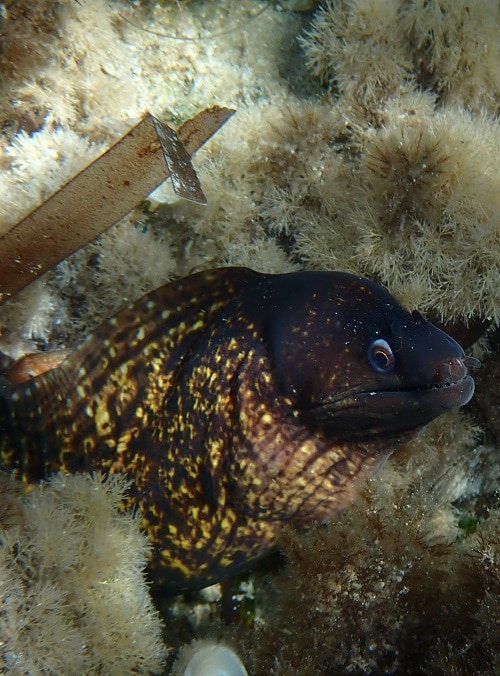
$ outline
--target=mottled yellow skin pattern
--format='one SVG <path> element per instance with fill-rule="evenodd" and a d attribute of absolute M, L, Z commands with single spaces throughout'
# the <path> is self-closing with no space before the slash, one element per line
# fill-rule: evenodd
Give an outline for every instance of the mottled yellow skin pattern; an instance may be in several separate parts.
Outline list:
<path fill-rule="evenodd" d="M 26 384 L 8 387 L 4 382 L 0 396 L 0 443 L 2 466 L 12 468 L 27 481 L 35 481 L 61 468 L 69 472 L 99 471 L 128 474 L 132 483 L 126 507 L 138 508 L 153 546 L 150 568 L 152 579 L 172 592 L 200 587 L 242 570 L 274 547 L 277 531 L 285 522 L 300 526 L 323 519 L 352 500 L 359 478 L 373 471 L 404 436 L 400 431 L 366 432 L 361 441 L 353 442 L 350 434 L 332 433 L 321 421 L 330 417 L 330 394 L 366 377 L 370 389 L 379 381 L 363 358 L 367 340 L 361 335 L 358 347 L 345 337 L 364 333 L 364 324 L 352 327 L 336 311 L 324 318 L 316 293 L 295 301 L 297 319 L 284 326 L 279 315 L 272 336 L 273 316 L 279 306 L 266 291 L 261 297 L 253 291 L 262 281 L 280 277 L 262 275 L 246 269 L 228 268 L 200 273 L 158 289 L 104 324 L 58 367 Z M 368 287 L 350 275 L 334 306 L 352 316 L 351 295 L 356 309 L 366 298 L 368 306 L 382 292 L 378 286 Z M 326 368 L 313 372 L 307 361 L 317 343 Z M 302 409 L 322 410 L 316 428 L 304 420 Z"/>

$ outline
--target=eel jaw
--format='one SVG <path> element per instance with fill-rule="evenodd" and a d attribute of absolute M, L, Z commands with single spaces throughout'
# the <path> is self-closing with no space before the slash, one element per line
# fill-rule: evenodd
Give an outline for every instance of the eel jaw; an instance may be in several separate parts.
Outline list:
<path fill-rule="evenodd" d="M 474 392 L 474 379 L 469 375 L 465 375 L 458 380 L 449 382 L 444 380 L 419 387 L 412 387 L 381 390 L 362 390 L 344 393 L 338 398 L 320 403 L 304 413 L 309 424 L 320 429 L 329 437 L 341 439 L 359 439 L 375 436 L 390 436 L 414 433 L 440 415 L 448 411 L 462 406 L 469 402 Z"/>

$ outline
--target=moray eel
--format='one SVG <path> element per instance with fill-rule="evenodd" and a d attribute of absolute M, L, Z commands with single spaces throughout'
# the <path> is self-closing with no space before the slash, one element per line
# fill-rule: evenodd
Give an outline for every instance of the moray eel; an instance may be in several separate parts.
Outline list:
<path fill-rule="evenodd" d="M 138 508 L 153 546 L 150 568 L 152 580 L 172 592 L 200 588 L 244 569 L 275 547 L 276 530 L 286 522 L 299 527 L 324 519 L 351 501 L 361 478 L 374 472 L 395 448 L 407 441 L 434 418 L 471 400 L 475 384 L 467 369 L 476 364 L 453 339 L 415 313 L 409 314 L 385 289 L 364 278 L 339 272 L 302 272 L 280 275 L 261 274 L 244 268 L 222 268 L 196 274 L 152 292 L 105 323 L 56 368 L 23 384 L 11 385 L 3 378 L 0 394 L 0 449 L 2 466 L 31 482 L 61 469 L 68 472 L 124 472 L 133 480 L 127 506 Z"/>

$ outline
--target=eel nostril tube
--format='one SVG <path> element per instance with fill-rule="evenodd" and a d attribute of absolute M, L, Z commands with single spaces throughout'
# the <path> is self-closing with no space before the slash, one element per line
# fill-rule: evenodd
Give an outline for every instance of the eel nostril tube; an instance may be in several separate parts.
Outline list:
<path fill-rule="evenodd" d="M 481 367 L 481 362 L 479 359 L 469 356 L 463 356 L 462 361 L 467 368 L 477 368 Z"/>
<path fill-rule="evenodd" d="M 450 359 L 450 361 L 444 364 L 441 373 L 443 379 L 452 381 L 453 382 L 457 382 L 468 375 L 468 369 L 472 367 L 480 367 L 481 363 L 478 359 L 464 355 L 462 358 L 454 357 Z"/>

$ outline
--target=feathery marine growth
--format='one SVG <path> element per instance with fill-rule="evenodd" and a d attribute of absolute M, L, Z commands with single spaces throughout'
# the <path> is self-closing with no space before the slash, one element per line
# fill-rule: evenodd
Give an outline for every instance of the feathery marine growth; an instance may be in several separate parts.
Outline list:
<path fill-rule="evenodd" d="M 352 500 L 360 478 L 375 471 L 394 449 L 416 435 L 430 420 L 469 401 L 475 386 L 467 368 L 478 364 L 454 340 L 415 313 L 409 315 L 386 290 L 365 278 L 337 272 L 302 272 L 279 275 L 260 274 L 245 268 L 223 268 L 199 273 L 155 290 L 105 323 L 57 368 L 21 385 L 10 385 L 3 378 L 0 400 L 1 459 L 3 467 L 12 468 L 27 481 L 35 481 L 62 468 L 68 472 L 100 471 L 127 474 L 133 482 L 127 505 L 138 507 L 154 549 L 150 566 L 151 577 L 170 591 L 198 588 L 243 570 L 274 547 L 277 528 L 287 522 L 300 527 L 325 518 Z"/>

